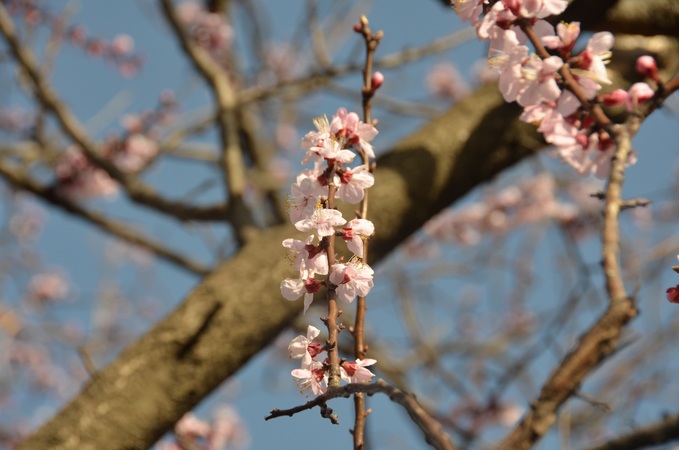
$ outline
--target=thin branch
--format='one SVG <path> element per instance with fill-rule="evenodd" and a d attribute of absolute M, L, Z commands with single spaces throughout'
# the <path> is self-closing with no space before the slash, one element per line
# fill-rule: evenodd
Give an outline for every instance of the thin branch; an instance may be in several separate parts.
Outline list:
<path fill-rule="evenodd" d="M 386 394 L 390 399 L 404 407 L 413 421 L 424 434 L 426 442 L 436 449 L 443 450 L 455 450 L 450 438 L 443 430 L 441 424 L 432 418 L 419 404 L 414 396 L 402 391 L 380 379 L 370 384 L 356 383 L 334 388 L 329 388 L 327 392 L 300 406 L 285 410 L 274 409 L 264 420 L 285 416 L 292 416 L 299 412 L 312 409 L 317 406 L 325 405 L 328 400 L 340 397 L 347 398 L 357 393 L 364 393 L 370 396 L 376 393 Z"/>
<path fill-rule="evenodd" d="M 63 196 L 58 195 L 53 188 L 42 186 L 29 177 L 10 167 L 0 161 L 0 176 L 10 183 L 22 189 L 32 193 L 43 200 L 87 221 L 100 229 L 144 250 L 148 251 L 169 262 L 176 266 L 199 275 L 206 275 L 212 271 L 208 268 L 200 265 L 148 238 L 140 236 L 139 230 L 133 229 L 127 225 L 110 219 L 102 215 L 84 208 Z"/>

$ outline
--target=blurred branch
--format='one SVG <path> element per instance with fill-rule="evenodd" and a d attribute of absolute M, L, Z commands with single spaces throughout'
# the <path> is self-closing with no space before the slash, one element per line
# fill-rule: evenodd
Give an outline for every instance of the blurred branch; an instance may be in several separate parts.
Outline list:
<path fill-rule="evenodd" d="M 58 97 L 56 93 L 40 73 L 35 57 L 29 49 L 21 45 L 16 34 L 16 29 L 4 5 L 0 4 L 0 31 L 9 45 L 12 55 L 31 80 L 35 89 L 35 95 L 44 107 L 52 111 L 64 132 L 80 146 L 90 160 L 105 171 L 113 178 L 120 183 L 131 199 L 154 209 L 182 220 L 223 220 L 226 216 L 226 207 L 222 205 L 203 207 L 192 206 L 166 199 L 160 196 L 151 188 L 136 177 L 126 174 L 105 158 L 90 139 L 85 129 L 72 112 Z"/>
<path fill-rule="evenodd" d="M 590 450 L 629 450 L 642 449 L 671 442 L 679 439 L 679 415 L 674 414 L 666 417 L 660 421 L 646 426 L 642 428 L 589 449 Z"/>
<path fill-rule="evenodd" d="M 251 214 L 243 199 L 246 183 L 246 171 L 238 134 L 238 95 L 227 72 L 215 61 L 212 56 L 191 39 L 185 30 L 178 17 L 170 0 L 161 0 L 164 13 L 183 49 L 198 71 L 210 86 L 214 95 L 217 108 L 216 117 L 222 145 L 222 160 L 225 183 L 228 189 L 226 193 L 230 203 L 230 220 L 234 227 L 238 241 L 242 244 L 245 240 L 244 229 L 252 224 Z"/>
<path fill-rule="evenodd" d="M 60 195 L 52 188 L 42 186 L 24 174 L 0 161 L 0 176 L 16 187 L 32 193 L 43 200 L 71 214 L 81 218 L 100 229 L 144 250 L 148 251 L 180 268 L 202 276 L 207 275 L 211 269 L 202 266 L 167 248 L 147 237 L 140 236 L 139 230 L 134 229 L 122 223 L 113 220 L 95 212 L 87 210 L 76 203 Z"/>

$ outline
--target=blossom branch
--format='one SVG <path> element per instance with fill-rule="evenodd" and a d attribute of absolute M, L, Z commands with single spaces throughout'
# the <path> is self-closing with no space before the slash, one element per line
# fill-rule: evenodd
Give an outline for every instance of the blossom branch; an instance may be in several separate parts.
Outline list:
<path fill-rule="evenodd" d="M 370 29 L 368 20 L 365 16 L 361 16 L 360 23 L 356 25 L 356 31 L 362 35 L 365 43 L 366 53 L 363 74 L 364 83 L 362 89 L 363 121 L 368 124 L 372 122 L 371 116 L 372 100 L 376 90 L 383 83 L 383 77 L 381 73 L 373 74 L 373 64 L 375 52 L 383 35 L 382 30 L 375 34 Z M 357 359 L 365 359 L 367 348 L 364 337 L 366 307 L 366 296 L 358 295 L 356 306 L 356 316 L 353 331 L 354 341 L 354 354 Z M 368 414 L 365 405 L 365 399 L 363 393 L 357 393 L 354 397 L 354 403 L 355 417 L 353 433 L 354 449 L 362 450 L 364 446 L 365 421 Z M 368 219 L 368 207 L 369 189 L 366 188 L 360 206 L 360 219 Z M 361 151 L 362 163 L 371 173 L 374 169 L 370 164 L 369 156 L 365 151 Z M 363 257 L 366 261 L 368 257 L 368 238 L 363 243 Z"/>
<path fill-rule="evenodd" d="M 0 31 L 9 45 L 10 50 L 14 58 L 26 73 L 33 84 L 35 96 L 41 102 L 44 107 L 53 113 L 64 132 L 77 144 L 81 147 L 90 161 L 107 172 L 110 176 L 121 184 L 130 198 L 135 202 L 149 206 L 156 210 L 175 217 L 181 220 L 221 220 L 227 216 L 227 208 L 223 205 L 197 207 L 166 199 L 160 196 L 150 187 L 137 178 L 124 173 L 104 157 L 97 147 L 90 139 L 84 127 L 66 104 L 61 101 L 55 92 L 40 73 L 36 59 L 32 52 L 19 42 L 14 24 L 5 7 L 0 3 Z"/>
<path fill-rule="evenodd" d="M 423 409 L 413 395 L 400 390 L 380 379 L 371 384 L 361 383 L 352 383 L 341 387 L 329 388 L 327 392 L 300 406 L 285 410 L 274 409 L 264 420 L 268 420 L 284 416 L 292 416 L 297 413 L 324 405 L 331 399 L 340 397 L 347 398 L 358 393 L 364 393 L 371 396 L 377 393 L 385 394 L 394 402 L 404 407 L 412 420 L 424 434 L 426 442 L 436 449 L 443 450 L 455 450 L 449 436 L 443 430 L 442 426 Z"/>
<path fill-rule="evenodd" d="M 583 106 L 583 107 L 589 111 L 601 127 L 608 130 L 612 125 L 612 122 L 604 112 L 600 105 L 592 103 L 587 97 L 581 86 L 577 82 L 574 78 L 566 61 L 564 61 L 565 64 L 558 70 L 563 80 L 564 85 L 573 93 Z M 531 26 L 526 25 L 525 21 L 522 21 L 520 26 L 529 39 L 539 57 L 544 60 L 551 56 L 542 43 Z"/>

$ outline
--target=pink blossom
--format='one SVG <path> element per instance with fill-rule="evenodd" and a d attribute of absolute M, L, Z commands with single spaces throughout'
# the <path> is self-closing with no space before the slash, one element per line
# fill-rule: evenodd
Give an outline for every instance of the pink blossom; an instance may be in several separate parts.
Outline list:
<path fill-rule="evenodd" d="M 299 231 L 306 232 L 315 229 L 320 237 L 329 236 L 333 235 L 335 231 L 334 227 L 342 225 L 346 223 L 340 211 L 317 207 L 314 211 L 311 217 L 304 218 L 294 224 Z"/>
<path fill-rule="evenodd" d="M 524 79 L 528 80 L 528 85 L 517 96 L 517 102 L 524 107 L 537 104 L 543 101 L 555 101 L 559 98 L 561 91 L 558 86 L 555 79 L 555 73 L 563 66 L 563 62 L 560 57 L 552 56 L 543 60 L 532 54 L 523 66 L 523 75 Z"/>
<path fill-rule="evenodd" d="M 176 424 L 174 429 L 175 435 L 191 439 L 206 438 L 210 435 L 212 428 L 208 423 L 196 417 L 193 413 L 189 412 L 184 415 Z"/>
<path fill-rule="evenodd" d="M 377 361 L 373 359 L 358 359 L 354 362 L 343 362 L 340 368 L 342 380 L 348 383 L 362 383 L 369 382 L 375 375 L 365 367 L 375 364 Z"/>
<path fill-rule="evenodd" d="M 302 160 L 302 164 L 307 164 L 313 160 L 318 166 L 322 161 L 319 151 L 322 147 L 325 140 L 329 139 L 330 135 L 330 125 L 326 115 L 313 118 L 313 122 L 318 131 L 309 131 L 303 138 L 301 142 L 301 147 L 307 152 Z"/>
<path fill-rule="evenodd" d="M 314 270 L 306 269 L 303 262 L 299 270 L 299 278 L 297 279 L 287 278 L 281 282 L 280 288 L 282 296 L 287 300 L 293 301 L 304 295 L 304 314 L 306 312 L 313 301 L 314 293 L 318 292 L 322 286 L 322 282 L 314 278 Z"/>
<path fill-rule="evenodd" d="M 306 337 L 301 334 L 292 340 L 288 347 L 291 358 L 295 359 L 302 358 L 302 368 L 309 368 L 314 358 L 323 351 L 323 346 L 313 340 L 320 334 L 320 330 L 310 325 L 309 324 Z"/>
<path fill-rule="evenodd" d="M 644 55 L 639 57 L 636 62 L 636 69 L 638 73 L 657 82 L 659 81 L 658 68 L 655 60 L 652 56 L 648 55 Z"/>
<path fill-rule="evenodd" d="M 110 48 L 114 55 L 119 56 L 125 56 L 133 52 L 134 48 L 134 41 L 132 37 L 126 34 L 119 34 L 113 38 Z"/>
<path fill-rule="evenodd" d="M 628 95 L 625 102 L 628 111 L 633 111 L 640 104 L 652 98 L 655 94 L 652 88 L 647 84 L 643 82 L 639 82 L 633 84 L 628 91 Z"/>
<path fill-rule="evenodd" d="M 95 197 L 99 196 L 110 197 L 117 195 L 119 188 L 117 182 L 110 177 L 105 171 L 93 165 L 78 146 L 73 145 L 60 155 L 55 166 L 55 171 L 57 178 L 57 189 L 61 194 L 74 199 Z"/>
<path fill-rule="evenodd" d="M 294 224 L 304 219 L 312 216 L 321 199 L 327 197 L 327 190 L 323 188 L 318 181 L 318 173 L 311 171 L 304 171 L 297 176 L 296 181 L 291 187 L 291 195 L 287 202 L 287 208 L 292 223 Z"/>
<path fill-rule="evenodd" d="M 374 182 L 374 177 L 367 167 L 363 166 L 352 168 L 343 168 L 338 171 L 339 183 L 339 187 L 337 191 L 337 197 L 349 204 L 356 204 L 362 201 L 365 195 L 365 190 L 373 186 Z"/>
<path fill-rule="evenodd" d="M 31 279 L 28 285 L 28 297 L 32 300 L 42 303 L 54 300 L 63 300 L 67 298 L 69 292 L 70 284 L 65 275 L 56 271 L 34 275 Z"/>
<path fill-rule="evenodd" d="M 350 262 L 347 264 L 335 264 L 329 278 L 336 287 L 337 298 L 346 302 L 352 302 L 356 296 L 366 296 L 373 286 L 373 276 L 374 272 L 367 264 L 354 262 Z"/>
<path fill-rule="evenodd" d="M 628 93 L 624 90 L 618 88 L 611 92 L 606 94 L 601 95 L 599 98 L 601 102 L 604 106 L 617 106 L 622 104 L 626 102 L 628 97 Z"/>
<path fill-rule="evenodd" d="M 137 172 L 143 168 L 147 163 L 157 155 L 159 148 L 157 142 L 142 134 L 135 133 L 127 137 L 113 157 L 114 162 L 124 171 L 131 172 Z"/>
<path fill-rule="evenodd" d="M 312 235 L 307 238 L 305 242 L 293 238 L 286 239 L 282 242 L 283 247 L 290 249 L 291 255 L 295 260 L 295 268 L 299 270 L 302 264 L 308 267 L 316 273 L 322 274 L 324 275 L 328 273 L 328 264 L 327 253 L 322 250 L 320 246 L 316 246 L 312 244 L 315 235 Z"/>
<path fill-rule="evenodd" d="M 610 49 L 612 48 L 614 41 L 613 35 L 609 32 L 600 32 L 594 34 L 589 40 L 585 50 L 579 56 L 578 63 L 575 67 L 582 69 L 574 73 L 581 74 L 586 74 L 597 82 L 607 84 L 613 84 L 608 77 L 606 69 L 606 65 L 610 59 L 611 55 Z"/>
<path fill-rule="evenodd" d="M 373 148 L 369 143 L 378 133 L 375 127 L 360 120 L 358 114 L 353 112 L 349 113 L 345 108 L 339 108 L 331 121 L 330 126 L 331 132 L 339 138 L 345 137 L 349 145 L 360 148 L 370 158 L 375 158 Z"/>
<path fill-rule="evenodd" d="M 385 78 L 383 74 L 378 71 L 374 73 L 373 74 L 371 78 L 371 88 L 373 92 L 380 88 L 384 82 Z"/>
<path fill-rule="evenodd" d="M 351 219 L 343 229 L 344 233 L 342 237 L 347 243 L 347 248 L 360 258 L 363 258 L 364 239 L 365 239 L 374 234 L 375 227 L 373 223 L 366 219 Z"/>
<path fill-rule="evenodd" d="M 207 450 L 222 450 L 228 448 L 230 449 L 234 447 L 243 448 L 247 448 L 250 443 L 250 437 L 244 424 L 241 418 L 235 409 L 229 406 L 222 406 L 214 412 L 213 429 L 212 435 L 210 436 Z"/>
<path fill-rule="evenodd" d="M 334 139 L 325 139 L 320 147 L 315 147 L 311 148 L 311 151 L 316 153 L 327 160 L 334 161 L 340 164 L 351 162 L 354 159 L 355 155 L 352 151 L 342 148 L 342 144 Z"/>
<path fill-rule="evenodd" d="M 564 23 L 562 22 L 556 25 L 556 35 L 544 36 L 541 39 L 542 43 L 548 48 L 558 50 L 562 57 L 567 58 L 569 57 L 580 33 L 580 23 L 578 22 Z"/>
<path fill-rule="evenodd" d="M 483 0 L 452 0 L 452 5 L 456 13 L 463 22 L 470 21 L 472 26 L 476 26 L 479 21 L 479 17 L 483 10 L 484 3 L 488 3 Z"/>
<path fill-rule="evenodd" d="M 327 392 L 327 372 L 324 368 L 322 363 L 317 361 L 312 361 L 308 368 L 296 369 L 291 372 L 294 377 L 298 378 L 297 382 L 301 394 L 310 389 L 316 397 L 318 395 Z"/>

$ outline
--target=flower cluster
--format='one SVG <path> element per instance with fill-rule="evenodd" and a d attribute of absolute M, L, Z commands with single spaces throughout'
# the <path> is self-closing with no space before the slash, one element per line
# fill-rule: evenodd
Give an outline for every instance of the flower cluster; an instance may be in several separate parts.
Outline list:
<path fill-rule="evenodd" d="M 360 217 L 347 221 L 335 207 L 335 199 L 351 204 L 361 203 L 365 196 L 365 190 L 374 184 L 374 178 L 367 165 L 349 166 L 359 152 L 366 161 L 375 156 L 371 141 L 377 134 L 375 127 L 360 120 L 357 114 L 340 108 L 330 121 L 324 116 L 314 119 L 316 130 L 305 134 L 301 144 L 305 152 L 302 163 L 313 167 L 301 171 L 292 185 L 288 206 L 290 220 L 297 230 L 311 234 L 304 240 L 290 238 L 283 241 L 283 246 L 289 250 L 290 258 L 299 274 L 297 278 L 286 278 L 280 285 L 282 296 L 290 302 L 304 296 L 304 313 L 309 309 L 315 294 L 323 288 L 334 293 L 336 299 L 345 302 L 352 302 L 356 296 L 367 296 L 373 285 L 373 270 L 364 261 L 364 241 L 374 233 L 374 225 L 368 220 Z M 302 392 L 309 388 L 316 396 L 327 389 L 330 366 L 326 358 L 320 355 L 328 349 L 312 341 L 321 332 L 310 325 L 306 338 L 298 335 L 289 346 L 291 357 L 302 359 L 302 366 L 291 373 L 297 379 Z M 364 367 L 376 363 L 370 359 L 360 359 L 353 362 L 342 361 L 340 365 L 341 379 L 347 382 L 368 382 L 374 375 Z M 342 239 L 353 254 L 348 261 L 336 258 L 334 253 L 335 243 Z"/>
<path fill-rule="evenodd" d="M 315 396 L 326 392 L 328 379 L 328 365 L 327 358 L 323 356 L 326 351 L 326 347 L 313 340 L 320 334 L 320 330 L 310 325 L 307 330 L 307 336 L 300 335 L 293 339 L 288 348 L 290 357 L 294 359 L 301 359 L 301 368 L 293 370 L 291 374 L 296 378 L 301 394 L 310 389 Z M 367 367 L 376 364 L 376 359 L 358 359 L 353 362 L 343 361 L 340 366 L 341 379 L 348 383 L 361 383 L 370 381 L 374 375 Z"/>
<path fill-rule="evenodd" d="M 288 300 L 295 300 L 304 295 L 304 312 L 310 306 L 314 295 L 324 285 L 336 290 L 339 299 L 350 302 L 358 295 L 365 296 L 372 287 L 373 270 L 362 260 L 364 240 L 374 233 L 374 226 L 369 220 L 358 218 L 348 221 L 344 219 L 341 212 L 329 206 L 329 194 L 333 186 L 333 199 L 339 199 L 350 204 L 357 204 L 363 199 L 365 190 L 374 184 L 374 177 L 366 166 L 349 167 L 356 154 L 350 147 L 363 152 L 370 158 L 374 158 L 374 152 L 370 142 L 377 134 L 377 130 L 371 125 L 361 122 L 356 113 L 350 113 L 341 107 L 330 121 L 324 116 L 314 120 L 317 130 L 307 133 L 302 140 L 302 147 L 306 151 L 302 164 L 312 164 L 314 168 L 302 170 L 292 185 L 288 206 L 289 219 L 300 232 L 314 232 L 304 241 L 290 238 L 283 241 L 283 246 L 289 249 L 296 268 L 299 272 L 299 277 L 285 279 L 280 285 L 282 296 Z M 355 254 L 348 262 L 335 264 L 329 267 L 328 250 L 330 239 L 336 236 L 345 241 L 349 250 Z M 329 275 L 324 282 L 315 275 Z"/>
<path fill-rule="evenodd" d="M 614 38 L 608 31 L 593 34 L 582 52 L 573 55 L 573 50 L 580 31 L 580 23 L 559 23 L 556 28 L 543 19 L 548 16 L 559 14 L 568 6 L 567 0 L 499 0 L 490 6 L 488 0 L 452 0 L 452 4 L 461 18 L 475 26 L 479 40 L 490 40 L 489 61 L 499 72 L 499 87 L 506 102 L 515 101 L 523 107 L 522 121 L 536 124 L 547 142 L 555 146 L 563 159 L 581 174 L 593 173 L 600 178 L 608 177 L 611 159 L 615 152 L 615 144 L 610 136 L 593 117 L 588 105 L 584 105 L 572 91 L 566 88 L 562 68 L 566 65 L 580 91 L 588 101 L 598 101 L 607 106 L 625 104 L 630 111 L 653 96 L 653 90 L 645 83 L 636 83 L 627 92 L 620 90 L 596 98 L 603 84 L 612 84 L 605 67 L 610 59 Z M 637 62 L 637 70 L 648 78 L 657 82 L 657 69 L 652 58 L 647 56 Z M 551 56 L 542 58 L 531 52 L 525 44 L 529 39 L 527 33 L 530 28 L 533 45 L 549 49 Z M 633 164 L 637 157 L 632 153 L 627 163 Z"/>

